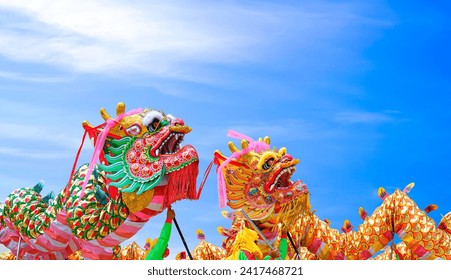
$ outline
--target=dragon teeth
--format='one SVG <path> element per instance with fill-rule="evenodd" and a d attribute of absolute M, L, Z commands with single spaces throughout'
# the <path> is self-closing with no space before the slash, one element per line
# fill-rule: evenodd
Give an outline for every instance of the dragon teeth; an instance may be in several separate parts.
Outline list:
<path fill-rule="evenodd" d="M 290 168 L 283 169 L 277 176 L 275 180 L 275 183 L 270 186 L 270 191 L 272 191 L 276 185 L 276 184 L 282 175 L 286 173 L 287 172 L 291 174 L 292 172 L 295 168 L 293 167 L 288 167 Z"/>
<path fill-rule="evenodd" d="M 164 147 L 168 141 L 172 138 L 175 138 L 177 142 L 174 147 L 174 151 L 165 153 L 168 154 L 175 154 L 177 150 L 181 149 L 182 147 L 181 143 L 183 140 L 184 136 L 185 135 L 181 133 L 177 133 L 171 132 L 168 137 L 164 140 L 160 146 L 160 147 Z M 157 149 L 154 154 L 158 156 L 160 153 L 160 149 Z"/>

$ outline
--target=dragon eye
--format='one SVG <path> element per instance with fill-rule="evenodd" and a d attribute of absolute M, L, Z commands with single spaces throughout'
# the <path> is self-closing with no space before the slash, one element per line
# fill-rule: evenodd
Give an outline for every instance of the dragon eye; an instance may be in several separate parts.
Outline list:
<path fill-rule="evenodd" d="M 169 125 L 169 120 L 165 119 L 165 118 L 160 120 L 156 118 L 147 126 L 147 127 L 150 133 L 151 131 L 151 133 L 156 131 L 160 129 L 159 128 Z"/>
<path fill-rule="evenodd" d="M 138 135 L 141 131 L 141 126 L 137 124 L 133 124 L 133 125 L 129 127 L 126 129 L 126 133 L 130 135 Z"/>
<path fill-rule="evenodd" d="M 175 121 L 177 118 L 171 114 L 167 114 L 166 116 L 170 121 L 171 122 Z"/>
<path fill-rule="evenodd" d="M 270 159 L 266 160 L 262 167 L 264 170 L 268 170 L 273 164 L 274 163 L 274 159 L 272 158 L 268 158 Z"/>
<path fill-rule="evenodd" d="M 144 116 L 143 121 L 142 120 L 144 126 L 146 126 L 151 133 L 157 130 L 159 126 L 161 126 L 163 123 L 164 117 L 162 113 L 159 111 L 153 110 L 151 111 L 150 111 Z"/>
<path fill-rule="evenodd" d="M 152 132 L 156 130 L 160 121 L 158 118 L 154 118 L 153 120 L 147 127 L 150 132 Z"/>

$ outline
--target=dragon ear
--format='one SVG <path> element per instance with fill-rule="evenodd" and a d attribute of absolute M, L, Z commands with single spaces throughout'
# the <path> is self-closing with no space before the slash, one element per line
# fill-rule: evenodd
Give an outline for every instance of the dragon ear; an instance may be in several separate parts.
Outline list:
<path fill-rule="evenodd" d="M 270 144 L 270 140 L 269 136 L 265 136 L 264 138 L 259 138 L 258 140 L 259 142 L 263 142 L 268 145 Z"/>
<path fill-rule="evenodd" d="M 222 163 L 228 159 L 227 157 L 222 154 L 219 150 L 216 150 L 214 153 L 214 164 L 215 164 L 219 167 Z M 247 163 L 237 161 L 234 159 L 227 164 L 229 169 L 234 169 L 242 167 L 245 168 L 249 169 L 249 167 Z"/>
<path fill-rule="evenodd" d="M 226 159 L 226 157 L 218 150 L 217 149 L 214 153 L 214 163 L 218 166 L 220 166 Z"/>
<path fill-rule="evenodd" d="M 82 126 L 88 135 L 89 138 L 92 142 L 95 147 L 96 144 L 98 135 L 99 135 L 103 128 L 101 127 L 95 127 L 93 126 L 86 120 L 82 122 Z"/>

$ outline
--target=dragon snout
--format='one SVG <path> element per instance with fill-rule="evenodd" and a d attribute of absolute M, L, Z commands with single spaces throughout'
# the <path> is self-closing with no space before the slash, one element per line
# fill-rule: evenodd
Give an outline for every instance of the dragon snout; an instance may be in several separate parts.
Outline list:
<path fill-rule="evenodd" d="M 281 162 L 285 162 L 293 160 L 293 157 L 289 154 L 284 155 L 281 159 Z"/>
<path fill-rule="evenodd" d="M 171 124 L 175 126 L 183 126 L 185 125 L 183 120 L 179 118 L 175 118 L 177 119 L 172 120 Z"/>
<path fill-rule="evenodd" d="M 176 124 L 169 127 L 169 130 L 172 132 L 182 133 L 186 134 L 192 131 L 191 127 L 188 126 L 183 124 Z M 181 122 L 183 123 L 183 121 Z"/>

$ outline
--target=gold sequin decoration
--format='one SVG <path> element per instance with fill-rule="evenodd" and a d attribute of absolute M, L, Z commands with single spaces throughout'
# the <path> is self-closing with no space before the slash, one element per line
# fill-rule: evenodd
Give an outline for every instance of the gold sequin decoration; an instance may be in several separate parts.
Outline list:
<path fill-rule="evenodd" d="M 132 214 L 140 211 L 147 207 L 151 201 L 154 195 L 154 189 L 150 190 L 146 191 L 140 195 L 138 195 L 135 193 L 128 193 L 122 192 L 122 199 L 124 203 Z"/>

